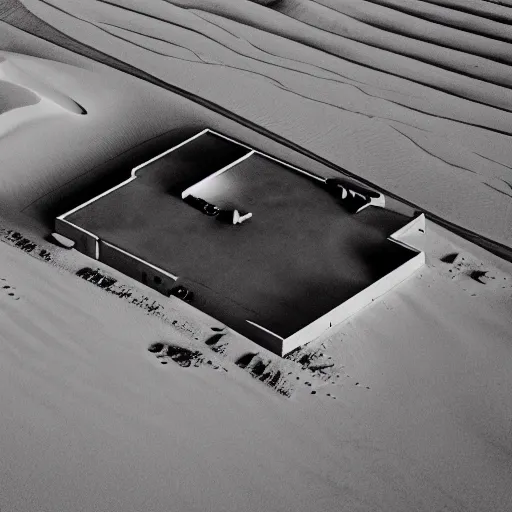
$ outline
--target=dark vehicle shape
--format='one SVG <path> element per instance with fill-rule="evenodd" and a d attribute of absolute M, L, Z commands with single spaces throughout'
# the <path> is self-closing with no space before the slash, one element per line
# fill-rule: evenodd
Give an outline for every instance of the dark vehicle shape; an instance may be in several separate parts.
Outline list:
<path fill-rule="evenodd" d="M 184 198 L 184 201 L 191 206 L 208 216 L 216 216 L 221 211 L 218 207 L 208 202 L 203 199 L 190 195 Z"/>
<path fill-rule="evenodd" d="M 172 289 L 171 290 L 169 295 L 174 296 L 186 302 L 190 302 L 192 301 L 194 296 L 193 292 L 184 286 L 183 285 L 179 285 Z"/>

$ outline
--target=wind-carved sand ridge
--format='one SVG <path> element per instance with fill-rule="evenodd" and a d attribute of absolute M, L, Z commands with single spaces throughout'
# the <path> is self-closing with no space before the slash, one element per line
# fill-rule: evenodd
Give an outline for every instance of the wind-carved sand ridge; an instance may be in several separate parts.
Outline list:
<path fill-rule="evenodd" d="M 37 95 L 26 89 L 10 82 L 4 80 L 0 80 L 0 115 L 15 109 L 36 104 L 41 100 Z"/>
<path fill-rule="evenodd" d="M 83 115 L 87 113 L 85 109 L 70 97 L 64 94 L 47 83 L 42 79 L 31 74 L 12 62 L 8 58 L 4 58 L 0 53 L 0 80 L 11 84 L 12 92 L 3 88 L 3 94 L 9 95 L 21 90 L 27 95 L 31 94 L 36 97 L 39 101 L 28 102 L 21 106 L 26 106 L 38 103 L 43 97 L 69 113 Z"/>

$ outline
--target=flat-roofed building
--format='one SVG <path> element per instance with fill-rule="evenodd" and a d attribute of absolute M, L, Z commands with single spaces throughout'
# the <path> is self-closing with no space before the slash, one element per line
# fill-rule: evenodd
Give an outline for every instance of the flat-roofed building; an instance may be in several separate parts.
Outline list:
<path fill-rule="evenodd" d="M 134 169 L 131 178 L 57 218 L 56 231 L 75 241 L 78 250 L 117 269 L 166 295 L 179 288 L 188 290 L 193 298 L 191 304 L 249 338 L 282 355 L 309 341 L 354 313 L 400 282 L 425 262 L 423 252 L 393 237 L 394 233 L 415 232 L 424 233 L 424 218 L 410 219 L 384 208 L 368 207 L 354 214 L 342 206 L 348 194 L 337 195 L 327 189 L 325 180 L 308 171 L 296 168 L 209 130 L 205 131 Z M 241 224 L 222 221 L 217 211 L 238 211 L 241 216 L 251 213 L 252 217 Z M 198 205 L 207 204 L 213 207 L 208 213 Z"/>

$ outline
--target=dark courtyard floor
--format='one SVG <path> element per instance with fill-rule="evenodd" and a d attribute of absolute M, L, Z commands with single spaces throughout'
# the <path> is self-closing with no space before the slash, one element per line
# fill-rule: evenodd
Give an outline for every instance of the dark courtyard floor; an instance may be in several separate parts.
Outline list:
<path fill-rule="evenodd" d="M 196 306 L 228 325 L 239 329 L 246 320 L 252 320 L 283 337 L 287 337 L 343 302 L 412 257 L 411 251 L 387 240 L 388 236 L 408 222 L 407 218 L 387 210 L 370 207 L 356 215 L 351 215 L 318 183 L 260 155 L 254 155 L 199 188 L 201 197 L 212 202 L 236 207 L 253 213 L 253 217 L 242 225 L 223 224 L 214 217 L 208 217 L 185 203 L 179 196 L 178 191 L 229 163 L 218 157 L 200 170 L 188 174 L 183 163 L 186 159 L 176 153 L 174 165 L 161 161 L 158 166 L 139 169 L 136 180 L 71 215 L 67 219 L 105 240 L 178 276 L 196 293 Z M 231 151 L 227 159 L 235 160 L 247 152 Z"/>

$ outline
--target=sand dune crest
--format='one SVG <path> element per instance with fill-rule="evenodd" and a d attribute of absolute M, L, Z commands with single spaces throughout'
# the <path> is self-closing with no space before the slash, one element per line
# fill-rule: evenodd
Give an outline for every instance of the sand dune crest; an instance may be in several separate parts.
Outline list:
<path fill-rule="evenodd" d="M 0 79 L 15 85 L 34 95 L 48 99 L 63 109 L 73 114 L 84 115 L 88 112 L 78 103 L 70 97 L 63 93 L 40 77 L 36 77 L 31 73 L 22 68 L 19 64 L 15 63 L 5 57 L 0 63 Z"/>

